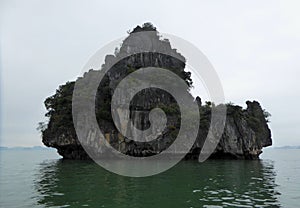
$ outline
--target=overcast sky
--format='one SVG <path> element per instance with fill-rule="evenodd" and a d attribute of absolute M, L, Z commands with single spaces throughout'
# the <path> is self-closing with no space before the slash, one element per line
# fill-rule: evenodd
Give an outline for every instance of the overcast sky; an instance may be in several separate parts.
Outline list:
<path fill-rule="evenodd" d="M 181 1 L 172 0 L 168 1 L 155 0 L 147 1 L 106 1 L 46 0 L 26 1 L 2 0 L 0 4 L 1 24 L 1 146 L 27 146 L 42 145 L 40 136 L 36 129 L 38 121 L 45 121 L 44 115 L 45 111 L 43 103 L 45 98 L 55 93 L 57 87 L 69 80 L 73 80 L 79 75 L 82 68 L 91 56 L 100 48 L 111 41 L 126 35 L 126 31 L 145 22 L 152 22 L 160 32 L 176 35 L 194 44 L 205 54 L 213 65 L 219 76 L 223 86 L 226 101 L 245 106 L 245 100 L 258 100 L 264 108 L 272 114 L 270 126 L 272 131 L 274 146 L 293 145 L 300 145 L 300 114 L 297 107 L 300 102 L 300 86 L 299 82 L 300 68 L 300 2 L 294 1 L 259 0 L 255 1 L 201 1 L 197 0 Z"/>

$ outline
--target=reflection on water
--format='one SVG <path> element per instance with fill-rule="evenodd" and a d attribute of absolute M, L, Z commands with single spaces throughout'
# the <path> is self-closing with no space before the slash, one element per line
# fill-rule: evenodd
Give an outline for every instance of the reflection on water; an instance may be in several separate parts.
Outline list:
<path fill-rule="evenodd" d="M 204 207 L 210 205 L 226 207 L 252 207 L 256 206 L 261 207 L 266 206 L 279 207 L 279 203 L 277 198 L 279 194 L 276 190 L 274 167 L 272 161 L 259 161 L 213 160 L 207 161 L 201 164 L 195 161 L 184 161 L 168 171 L 155 176 L 144 178 L 130 178 L 117 175 L 108 172 L 92 162 L 82 161 L 75 161 L 57 160 L 40 164 L 38 173 L 36 175 L 35 184 L 35 188 L 39 194 L 37 200 L 39 204 L 47 207 L 56 206 L 60 207 L 65 206 L 78 207 L 82 206 L 99 207 Z"/>

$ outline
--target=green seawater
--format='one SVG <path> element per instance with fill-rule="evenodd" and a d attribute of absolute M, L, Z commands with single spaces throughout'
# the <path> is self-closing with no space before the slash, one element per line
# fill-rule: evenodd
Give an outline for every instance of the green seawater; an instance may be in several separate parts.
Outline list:
<path fill-rule="evenodd" d="M 164 173 L 146 178 L 133 178 L 120 176 L 109 172 L 92 162 L 84 161 L 70 161 L 60 159 L 55 151 L 43 150 L 0 150 L 1 161 L 0 166 L 1 170 L 0 193 L 0 207 L 6 208 L 47 207 L 109 207 L 114 208 L 125 207 L 134 208 L 173 207 L 184 207 L 188 208 L 195 207 L 299 207 L 300 203 L 300 150 L 266 149 L 260 161 L 220 160 L 209 160 L 203 163 L 195 161 L 183 161 Z"/>

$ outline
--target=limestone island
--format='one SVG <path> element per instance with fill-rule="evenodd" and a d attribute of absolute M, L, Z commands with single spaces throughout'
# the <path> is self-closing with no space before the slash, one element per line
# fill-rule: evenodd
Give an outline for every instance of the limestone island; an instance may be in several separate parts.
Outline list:
<path fill-rule="evenodd" d="M 144 89 L 135 95 L 130 104 L 130 117 L 134 125 L 142 131 L 150 127 L 149 112 L 154 108 L 159 108 L 163 110 L 167 117 L 166 127 L 156 139 L 149 142 L 137 142 L 123 136 L 115 126 L 111 113 L 111 100 L 116 86 L 129 74 L 141 68 L 152 67 L 158 67 L 169 70 L 185 81 L 187 88 L 183 89 L 197 104 L 199 108 L 200 122 L 198 134 L 194 144 L 184 159 L 197 159 L 202 148 L 210 127 L 212 108 L 218 107 L 212 102 L 202 103 L 200 97 L 194 98 L 190 93 L 190 89 L 193 85 L 190 72 L 184 70 L 186 65 L 185 57 L 171 47 L 170 41 L 161 37 L 155 27 L 150 23 L 146 23 L 128 32 L 128 36 L 116 50 L 114 55 L 107 55 L 101 68 L 110 68 L 104 75 L 97 90 L 95 101 L 95 113 L 98 125 L 106 140 L 113 148 L 124 154 L 137 157 L 145 157 L 157 154 L 164 150 L 176 139 L 180 126 L 180 108 L 172 95 L 162 89 L 154 88 Z M 271 132 L 268 126 L 269 113 L 263 109 L 257 101 L 246 101 L 247 109 L 231 103 L 225 104 L 227 108 L 225 127 L 220 140 L 210 158 L 217 159 L 258 159 L 263 147 L 272 146 Z M 72 99 L 75 82 L 73 81 L 60 86 L 56 91 L 56 93 L 45 100 L 47 122 L 39 122 L 39 128 L 42 134 L 42 142 L 48 147 L 56 148 L 59 154 L 66 159 L 84 160 L 90 158 L 79 141 L 74 126 L 74 119 L 72 113 Z M 155 52 L 138 52 L 140 46 L 132 45 L 136 42 L 134 34 L 147 30 L 151 34 L 142 44 L 148 44 L 152 47 L 159 47 L 173 56 Z M 88 86 L 91 80 L 104 71 L 91 69 L 75 81 L 84 86 Z M 86 132 L 87 140 L 91 142 L 98 142 L 96 136 L 90 136 L 92 132 Z M 135 54 L 125 56 L 131 50 L 136 50 Z M 101 152 L 101 143 L 97 143 L 97 146 Z M 89 119 L 82 115 L 82 119 Z"/>

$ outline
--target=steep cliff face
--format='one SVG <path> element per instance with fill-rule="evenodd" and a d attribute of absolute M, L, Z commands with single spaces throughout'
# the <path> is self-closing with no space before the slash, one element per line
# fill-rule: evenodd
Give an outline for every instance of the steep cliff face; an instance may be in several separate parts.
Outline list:
<path fill-rule="evenodd" d="M 247 108 L 244 110 L 237 106 L 232 106 L 228 105 L 228 110 L 225 128 L 224 132 L 218 145 L 212 157 L 222 157 L 226 156 L 235 158 L 246 159 L 257 159 L 262 152 L 262 148 L 272 145 L 271 134 L 270 130 L 268 127 L 264 113 L 260 105 L 257 101 L 252 101 L 254 102 L 247 101 Z"/>
<path fill-rule="evenodd" d="M 151 25 L 147 24 L 142 27 L 136 27 L 131 34 L 141 31 L 152 31 L 153 33 L 143 42 L 149 42 L 151 47 L 159 47 L 173 55 L 171 56 L 154 52 L 148 53 L 136 51 L 136 54 L 129 56 L 125 56 L 128 50 L 139 50 L 134 47 L 136 41 L 132 35 L 125 39 L 121 47 L 115 55 L 108 55 L 103 66 L 109 68 L 98 87 L 96 98 L 96 114 L 98 125 L 110 145 L 120 152 L 135 157 L 155 155 L 163 151 L 176 139 L 180 125 L 180 111 L 177 103 L 173 96 L 165 91 L 155 88 L 146 89 L 141 91 L 133 97 L 130 106 L 130 117 L 136 127 L 141 130 L 148 129 L 150 125 L 149 116 L 151 109 L 158 107 L 164 111 L 167 117 L 166 127 L 161 134 L 157 135 L 157 139 L 147 142 L 137 142 L 130 140 L 119 133 L 113 121 L 111 114 L 111 100 L 116 86 L 129 74 L 141 68 L 148 67 L 160 67 L 171 71 L 183 79 L 187 85 L 187 89 L 179 89 L 188 93 L 188 98 L 194 100 L 188 89 L 192 86 L 191 73 L 185 71 L 185 58 L 174 50 L 167 40 L 161 40 L 155 28 Z M 227 115 L 225 128 L 221 139 L 211 158 L 226 158 L 249 159 L 256 159 L 262 151 L 263 147 L 270 146 L 272 143 L 270 130 L 267 125 L 266 114 L 258 102 L 254 101 L 253 102 L 247 101 L 247 108 L 243 109 L 238 106 L 227 104 Z M 42 128 L 43 143 L 47 146 L 56 148 L 59 154 L 68 159 L 88 159 L 89 157 L 84 150 L 77 137 L 74 126 L 72 114 L 72 95 L 75 83 L 73 82 L 68 82 L 57 90 L 56 94 L 46 99 L 45 104 L 48 111 L 46 115 L 49 119 L 48 124 Z M 195 143 L 186 157 L 187 159 L 192 158 L 197 158 L 207 136 L 210 123 L 211 111 L 213 105 L 209 103 L 205 105 L 201 105 L 201 99 L 198 97 L 193 101 L 198 103 L 200 115 L 200 123 L 198 135 Z M 87 86 L 96 75 L 102 72 L 91 70 L 75 82 Z M 87 143 L 94 143 L 97 136 L 92 129 L 85 133 L 87 139 Z M 126 57 L 116 63 L 112 64 L 118 56 Z M 83 115 L 80 119 L 88 120 L 89 118 Z M 97 147 L 101 151 L 101 144 L 96 143 Z M 155 128 L 151 131 L 155 134 Z M 176 88 L 176 83 L 172 83 Z M 125 126 L 122 128 L 129 128 Z"/>

